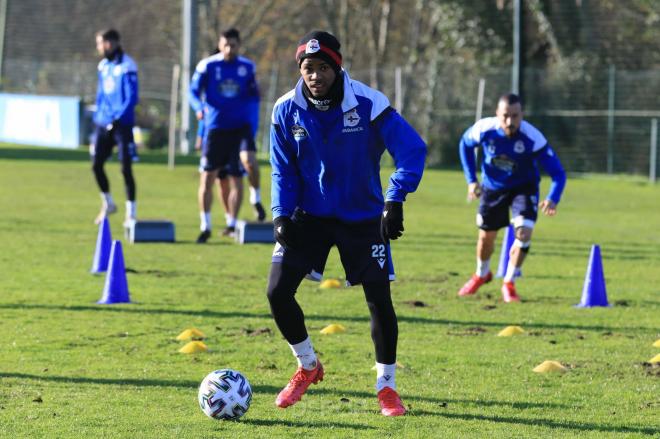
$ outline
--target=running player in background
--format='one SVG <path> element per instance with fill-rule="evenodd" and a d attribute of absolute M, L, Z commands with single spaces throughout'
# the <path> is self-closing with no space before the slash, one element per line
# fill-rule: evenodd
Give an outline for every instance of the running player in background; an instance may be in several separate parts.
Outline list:
<path fill-rule="evenodd" d="M 343 68 L 339 41 L 328 32 L 314 31 L 302 38 L 297 47 L 296 58 L 301 76 L 296 87 L 277 101 L 273 109 L 271 131 L 272 209 L 277 243 L 273 254 L 267 294 L 274 319 L 298 361 L 298 368 L 288 384 L 276 397 L 276 406 L 285 408 L 298 402 L 309 386 L 323 380 L 324 370 L 317 358 L 305 325 L 303 312 L 295 298 L 297 288 L 305 276 L 320 281 L 330 248 L 337 245 L 349 285 L 362 285 L 371 317 L 371 333 L 376 355 L 376 391 L 382 414 L 386 416 L 404 415 L 405 409 L 396 390 L 395 377 L 398 330 L 397 319 L 391 299 L 390 282 L 394 277 L 389 241 L 401 237 L 403 230 L 403 203 L 407 194 L 416 190 L 422 176 L 427 147 L 416 132 L 391 106 L 384 94 L 350 78 Z M 384 198 L 380 180 L 380 159 L 386 149 L 393 156 L 395 168 Z"/>
<path fill-rule="evenodd" d="M 200 165 L 203 169 L 200 181 L 198 199 L 200 211 L 200 234 L 197 241 L 204 244 L 211 235 L 211 219 L 212 187 L 220 169 L 226 167 L 230 179 L 229 208 L 226 228 L 224 234 L 230 234 L 234 232 L 241 200 L 238 196 L 238 181 L 243 175 L 236 165 L 240 159 L 248 173 L 250 184 L 250 201 L 254 208 L 258 220 L 264 221 L 265 215 L 260 196 L 258 166 L 256 160 L 256 149 L 254 138 L 258 125 L 259 91 L 255 76 L 255 66 L 253 62 L 238 55 L 240 47 L 240 34 L 235 28 L 222 33 L 218 43 L 219 53 L 206 58 L 199 63 L 191 81 L 190 90 L 190 101 L 198 119 L 204 119 L 205 135 L 202 147 L 202 156 Z"/>
<path fill-rule="evenodd" d="M 509 225 L 509 208 L 512 212 L 515 240 L 512 246 L 509 261 L 501 290 L 504 302 L 516 302 L 520 300 L 515 287 L 515 278 L 530 248 L 532 233 L 537 217 L 538 206 L 546 216 L 554 216 L 566 182 L 566 176 L 558 157 L 541 132 L 529 123 L 523 120 L 522 105 L 519 97 L 514 94 L 500 96 L 495 117 L 481 119 L 466 131 L 461 139 L 459 147 L 460 156 L 468 186 L 468 200 L 480 199 L 477 217 L 479 232 L 477 244 L 477 271 L 458 292 L 459 296 L 474 295 L 480 286 L 491 281 L 490 260 L 498 230 Z M 539 190 L 540 176 L 537 164 L 541 165 L 551 177 L 552 182 L 548 196 L 539 204 Z M 483 184 L 479 183 L 476 174 L 475 148 L 481 146 L 483 150 L 482 174 Z"/>
<path fill-rule="evenodd" d="M 132 162 L 137 159 L 137 153 L 133 137 L 134 111 L 138 101 L 138 80 L 136 63 L 121 49 L 119 33 L 113 29 L 96 33 L 96 46 L 98 54 L 104 57 L 98 65 L 98 80 L 96 100 L 96 111 L 93 118 L 95 125 L 94 140 L 90 150 L 93 163 L 92 169 L 101 192 L 102 207 L 95 221 L 98 225 L 107 215 L 114 213 L 117 209 L 110 192 L 110 186 L 103 165 L 111 155 L 114 145 L 118 145 L 118 154 L 125 183 L 127 201 L 126 206 L 125 224 L 136 219 L 136 186 L 132 170 Z"/>

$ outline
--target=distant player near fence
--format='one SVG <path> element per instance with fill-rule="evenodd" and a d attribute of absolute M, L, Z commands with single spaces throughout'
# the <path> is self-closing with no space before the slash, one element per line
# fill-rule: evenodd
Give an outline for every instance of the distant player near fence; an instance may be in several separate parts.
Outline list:
<path fill-rule="evenodd" d="M 132 170 L 132 162 L 138 158 L 132 131 L 135 119 L 134 111 L 138 101 L 138 85 L 137 66 L 133 59 L 123 52 L 118 31 L 111 29 L 96 33 L 96 47 L 99 54 L 104 57 L 98 65 L 98 82 L 96 98 L 96 111 L 93 118 L 95 126 L 92 145 L 90 149 L 93 163 L 92 169 L 101 192 L 102 206 L 95 222 L 100 223 L 106 215 L 114 213 L 117 209 L 110 192 L 110 186 L 104 170 L 104 164 L 111 155 L 114 145 L 118 145 L 118 154 L 126 187 L 126 223 L 136 220 L 136 185 Z"/>
<path fill-rule="evenodd" d="M 515 236 L 501 290 L 504 302 L 516 302 L 520 300 L 515 287 L 516 271 L 520 269 L 530 248 L 532 232 L 537 219 L 538 206 L 545 215 L 554 216 L 566 182 L 565 172 L 556 154 L 542 133 L 528 122 L 523 120 L 522 106 L 519 96 L 507 93 L 499 98 L 495 117 L 481 119 L 466 131 L 460 141 L 459 152 L 468 186 L 468 200 L 481 199 L 476 219 L 479 230 L 477 246 L 477 271 L 458 293 L 459 297 L 474 295 L 482 285 L 491 281 L 490 260 L 498 230 L 509 225 L 509 209 L 512 213 Z M 539 206 L 539 188 L 540 176 L 537 163 L 541 165 L 553 179 L 549 193 Z M 480 146 L 483 150 L 482 183 L 478 181 L 476 171 L 475 148 Z"/>

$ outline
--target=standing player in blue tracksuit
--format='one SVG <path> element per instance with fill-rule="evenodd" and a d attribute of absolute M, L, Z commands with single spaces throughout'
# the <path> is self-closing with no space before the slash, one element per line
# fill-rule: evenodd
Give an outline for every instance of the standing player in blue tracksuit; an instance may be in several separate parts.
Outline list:
<path fill-rule="evenodd" d="M 545 215 L 554 216 L 566 182 L 566 176 L 558 157 L 541 132 L 523 119 L 521 101 L 515 93 L 500 96 L 495 117 L 481 119 L 466 131 L 461 139 L 459 147 L 460 156 L 468 186 L 468 200 L 481 199 L 477 217 L 477 225 L 480 229 L 477 244 L 477 271 L 460 290 L 458 296 L 474 295 L 481 285 L 491 281 L 490 258 L 493 252 L 497 230 L 509 225 L 509 208 L 512 212 L 515 240 L 511 249 L 509 261 L 501 290 L 505 302 L 520 301 L 515 288 L 515 274 L 520 268 L 530 247 L 532 233 L 537 217 L 537 205 Z M 537 164 L 541 165 L 551 177 L 552 182 L 548 196 L 539 205 L 539 188 L 540 176 Z M 483 184 L 479 183 L 476 175 L 475 148 L 481 146 L 483 150 L 482 176 Z"/>
<path fill-rule="evenodd" d="M 272 208 L 277 243 L 273 255 L 267 294 L 274 319 L 297 359 L 299 367 L 290 382 L 278 395 L 275 405 L 285 408 L 298 402 L 309 386 L 323 379 L 324 370 L 316 355 L 306 329 L 303 313 L 295 298 L 296 290 L 305 276 L 320 281 L 331 246 L 337 245 L 349 285 L 362 284 L 371 316 L 372 337 L 376 350 L 377 380 L 376 387 L 382 414 L 388 416 L 404 415 L 405 409 L 396 391 L 395 380 L 396 347 L 398 334 L 397 321 L 390 294 L 390 282 L 394 277 L 389 241 L 399 238 L 403 231 L 403 202 L 407 194 L 416 190 L 422 175 L 427 147 L 414 129 L 392 108 L 384 95 L 351 78 L 343 68 L 339 41 L 327 32 L 315 31 L 308 34 L 299 42 L 296 57 L 302 77 L 294 89 L 280 98 L 273 108 L 271 132 Z M 392 175 L 384 199 L 380 181 L 380 159 L 386 148 L 395 160 L 396 169 Z"/>
<path fill-rule="evenodd" d="M 228 213 L 225 235 L 233 234 L 241 201 L 238 186 L 242 179 L 241 161 L 247 171 L 251 186 L 250 200 L 260 221 L 265 220 L 265 214 L 260 198 L 258 169 L 254 136 L 258 127 L 259 93 L 255 75 L 255 64 L 248 59 L 238 55 L 240 48 L 240 34 L 235 28 L 222 33 L 218 47 L 220 52 L 202 60 L 198 65 L 190 83 L 190 102 L 199 120 L 204 119 L 205 137 L 202 145 L 201 174 L 198 198 L 200 213 L 200 233 L 197 243 L 205 243 L 211 235 L 211 218 L 212 188 L 220 170 L 226 170 L 230 180 L 230 209 Z"/>
<path fill-rule="evenodd" d="M 132 132 L 135 118 L 134 111 L 138 101 L 138 84 L 137 67 L 133 59 L 123 52 L 120 42 L 120 35 L 115 29 L 96 33 L 96 46 L 98 53 L 104 57 L 98 65 L 98 82 L 96 100 L 96 112 L 93 119 L 96 126 L 91 151 L 93 164 L 92 169 L 101 192 L 102 200 L 102 208 L 95 222 L 100 223 L 106 215 L 116 212 L 117 208 L 110 193 L 109 183 L 104 170 L 104 164 L 111 155 L 114 145 L 118 145 L 118 155 L 121 162 L 127 197 L 125 223 L 136 220 L 136 186 L 132 171 L 132 162 L 138 158 Z"/>

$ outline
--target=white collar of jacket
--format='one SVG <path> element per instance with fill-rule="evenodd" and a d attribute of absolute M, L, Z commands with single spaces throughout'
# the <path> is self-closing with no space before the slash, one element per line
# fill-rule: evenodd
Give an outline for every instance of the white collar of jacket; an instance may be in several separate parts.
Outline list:
<path fill-rule="evenodd" d="M 366 99 L 371 102 L 370 115 L 370 121 L 373 121 L 391 106 L 387 97 L 382 93 L 356 80 L 352 80 L 349 76 L 346 70 L 343 70 L 344 82 L 344 95 L 341 106 L 342 112 L 346 113 L 354 109 L 359 106 L 358 96 Z M 278 124 L 278 120 L 277 115 L 280 110 L 281 106 L 284 102 L 291 102 L 305 111 L 308 111 L 309 104 L 302 91 L 303 81 L 301 77 L 295 88 L 291 90 L 277 100 L 274 106 L 271 118 L 272 124 Z"/>
<path fill-rule="evenodd" d="M 351 80 L 346 70 L 342 69 L 343 77 L 344 96 L 341 105 L 343 114 L 354 108 L 359 104 L 351 85 Z M 308 103 L 303 93 L 303 79 L 300 78 L 295 88 L 294 102 L 299 106 L 306 110 L 308 109 Z"/>

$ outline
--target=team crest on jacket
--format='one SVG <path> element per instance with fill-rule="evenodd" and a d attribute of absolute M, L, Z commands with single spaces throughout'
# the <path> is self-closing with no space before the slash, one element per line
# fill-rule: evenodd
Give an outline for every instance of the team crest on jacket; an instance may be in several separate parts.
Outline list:
<path fill-rule="evenodd" d="M 299 141 L 304 139 L 308 137 L 308 133 L 304 127 L 298 124 L 294 124 L 291 128 L 292 134 L 295 140 Z"/>
<path fill-rule="evenodd" d="M 519 154 L 524 152 L 525 151 L 525 147 L 523 142 L 521 140 L 517 140 L 519 141 L 516 141 L 513 148 L 514 152 L 519 153 Z"/>
<path fill-rule="evenodd" d="M 307 54 L 315 53 L 319 51 L 320 49 L 320 45 L 317 39 L 312 39 L 307 42 L 305 52 Z"/>
<path fill-rule="evenodd" d="M 344 114 L 344 127 L 354 127 L 359 123 L 360 119 L 360 117 L 356 109 L 354 109 Z"/>
<path fill-rule="evenodd" d="M 238 76 L 242 77 L 246 76 L 248 72 L 246 67 L 242 65 L 238 67 L 237 72 Z"/>
<path fill-rule="evenodd" d="M 488 142 L 488 145 L 487 143 L 486 148 L 489 154 L 494 155 L 496 151 L 496 148 L 492 139 L 491 138 Z"/>

